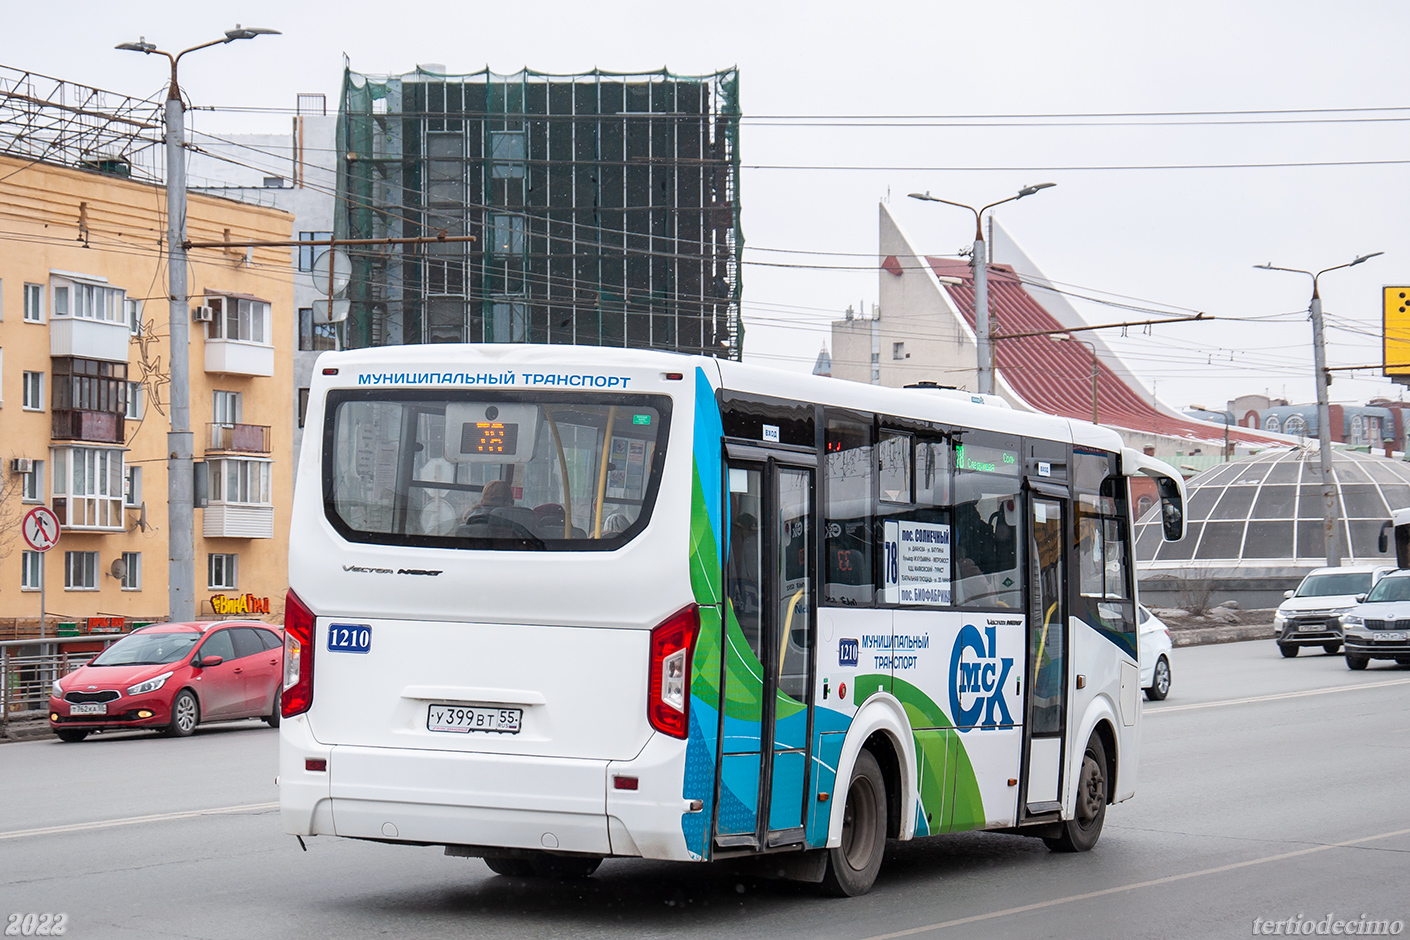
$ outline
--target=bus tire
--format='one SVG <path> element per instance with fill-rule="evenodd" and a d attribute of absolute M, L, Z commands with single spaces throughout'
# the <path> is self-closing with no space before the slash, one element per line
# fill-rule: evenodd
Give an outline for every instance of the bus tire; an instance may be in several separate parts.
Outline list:
<path fill-rule="evenodd" d="M 503 876 L 524 878 L 533 876 L 535 872 L 532 861 L 526 858 L 502 856 L 484 856 L 483 861 L 492 872 Z"/>
<path fill-rule="evenodd" d="M 1045 837 L 1044 842 L 1052 852 L 1083 852 L 1091 850 L 1098 842 L 1103 826 L 1109 794 L 1107 762 L 1104 747 L 1099 736 L 1094 732 L 1086 746 L 1078 779 L 1074 818 L 1061 823 L 1061 834 L 1056 837 Z"/>
<path fill-rule="evenodd" d="M 562 880 L 575 880 L 588 878 L 597 870 L 602 861 L 602 857 L 572 856 L 557 856 L 545 855 L 531 859 L 532 873 L 540 877 Z"/>
<path fill-rule="evenodd" d="M 840 846 L 828 850 L 826 871 L 823 882 L 824 890 L 833 896 L 854 897 L 866 894 L 873 885 L 882 862 L 886 840 L 887 809 L 885 780 L 875 757 L 864 748 L 858 754 L 846 793 Z"/>

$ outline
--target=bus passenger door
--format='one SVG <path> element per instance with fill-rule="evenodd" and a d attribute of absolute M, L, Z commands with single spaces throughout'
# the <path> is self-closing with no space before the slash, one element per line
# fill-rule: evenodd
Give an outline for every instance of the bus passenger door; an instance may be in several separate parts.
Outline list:
<path fill-rule="evenodd" d="M 732 455 L 727 465 L 730 537 L 726 565 L 726 617 L 719 795 L 717 802 L 716 843 L 722 847 L 765 847 L 803 842 L 811 723 L 810 700 L 815 600 L 814 466 L 798 466 L 798 455 L 761 453 L 746 460 Z"/>
<path fill-rule="evenodd" d="M 1031 499 L 1030 581 L 1027 661 L 1029 678 L 1025 700 L 1026 773 L 1025 778 L 1024 815 L 1033 816 L 1060 810 L 1062 747 L 1066 713 L 1067 663 L 1066 569 L 1064 562 L 1064 502 L 1036 494 Z"/>

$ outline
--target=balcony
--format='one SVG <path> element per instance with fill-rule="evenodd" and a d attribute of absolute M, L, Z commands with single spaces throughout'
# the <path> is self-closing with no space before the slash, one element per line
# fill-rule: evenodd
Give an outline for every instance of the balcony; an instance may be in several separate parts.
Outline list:
<path fill-rule="evenodd" d="M 274 506 L 221 503 L 212 501 L 205 509 L 202 521 L 202 533 L 204 537 L 245 538 L 274 538 Z"/>
<path fill-rule="evenodd" d="M 51 357 L 75 357 L 122 362 L 127 361 L 130 338 L 129 328 L 126 323 L 75 317 L 52 316 L 49 321 L 51 342 Z"/>
<path fill-rule="evenodd" d="M 207 423 L 208 431 L 206 453 L 232 452 L 241 453 L 269 454 L 271 450 L 270 435 L 270 426 L 221 423 Z"/>
<path fill-rule="evenodd" d="M 217 339 L 206 339 L 204 351 L 204 367 L 206 372 L 214 373 L 272 377 L 274 373 L 274 346 L 239 340 Z"/>
<path fill-rule="evenodd" d="M 87 441 L 124 444 L 125 424 L 124 414 L 78 410 L 53 410 L 52 415 L 52 439 L 60 441 Z"/>

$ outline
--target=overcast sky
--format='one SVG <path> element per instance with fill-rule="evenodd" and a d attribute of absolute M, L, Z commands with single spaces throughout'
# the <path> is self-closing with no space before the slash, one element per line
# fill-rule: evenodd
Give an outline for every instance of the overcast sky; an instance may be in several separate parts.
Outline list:
<path fill-rule="evenodd" d="M 662 3 L 590 2 L 242 3 L 78 2 L 57 23 L 52 5 L 11 4 L 0 40 L 0 63 L 138 96 L 153 94 L 166 82 L 164 61 L 111 49 L 140 35 L 168 50 L 195 45 L 240 22 L 285 33 L 198 52 L 182 62 L 182 84 L 194 104 L 282 110 L 196 114 L 192 119 L 208 132 L 283 131 L 298 92 L 338 93 L 345 53 L 359 72 L 394 73 L 437 62 L 452 72 L 668 68 L 690 74 L 739 66 L 743 112 L 746 359 L 806 371 L 843 309 L 876 301 L 877 202 L 887 198 L 922 251 L 952 255 L 973 237 L 967 212 L 904 198 L 918 189 L 971 205 L 995 201 L 1032 182 L 1054 181 L 1058 187 L 999 210 L 1005 227 L 1049 277 L 1088 294 L 1107 292 L 1162 309 L 1198 311 L 1239 320 L 1156 327 L 1150 336 L 1103 337 L 1165 402 L 1216 407 L 1247 391 L 1313 399 L 1307 277 L 1255 270 L 1257 263 L 1318 270 L 1378 250 L 1385 256 L 1323 278 L 1331 366 L 1380 362 L 1381 285 L 1410 283 L 1410 232 L 1406 180 L 1410 173 L 1410 96 L 1405 91 L 1410 5 L 1401 0 L 1334 5 L 1293 0 L 1160 4 L 1121 2 Z M 1342 372 L 1331 389 L 1334 402 L 1400 395 L 1400 388 L 1368 371 L 1360 381 Z M 863 120 L 826 128 L 764 118 L 937 115 L 923 127 L 883 127 Z M 1233 117 L 1052 118 L 1122 112 L 1304 111 L 1319 113 Z M 1078 302 L 1089 323 L 1148 318 L 1144 312 Z M 1341 166 L 1165 169 L 1100 168 L 1344 162 Z M 977 121 L 973 115 L 1044 116 Z"/>

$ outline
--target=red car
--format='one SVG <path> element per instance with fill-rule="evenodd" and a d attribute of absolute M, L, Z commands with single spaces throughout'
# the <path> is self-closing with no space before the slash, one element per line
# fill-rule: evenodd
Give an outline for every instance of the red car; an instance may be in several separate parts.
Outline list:
<path fill-rule="evenodd" d="M 50 703 L 50 728 L 65 742 L 79 742 L 92 732 L 105 729 L 159 728 L 174 736 L 188 736 L 202 722 L 260 717 L 272 726 L 279 725 L 279 694 L 283 677 L 283 637 L 278 629 L 258 621 L 225 621 L 157 624 L 134 631 L 100 653 L 94 660 L 52 683 Z"/>

